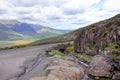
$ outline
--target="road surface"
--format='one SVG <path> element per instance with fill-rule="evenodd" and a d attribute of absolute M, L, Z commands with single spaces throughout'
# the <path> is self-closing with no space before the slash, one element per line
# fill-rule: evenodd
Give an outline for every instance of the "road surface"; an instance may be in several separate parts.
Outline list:
<path fill-rule="evenodd" d="M 55 44 L 49 44 L 47 45 L 33 46 L 30 47 L 20 48 L 15 49 L 7 50 L 0 51 L 0 80 L 6 80 L 11 78 L 21 73 L 22 71 L 22 67 L 25 61 L 32 58 L 36 57 L 39 53 L 44 53 L 44 52 L 47 48 L 55 46 Z"/>

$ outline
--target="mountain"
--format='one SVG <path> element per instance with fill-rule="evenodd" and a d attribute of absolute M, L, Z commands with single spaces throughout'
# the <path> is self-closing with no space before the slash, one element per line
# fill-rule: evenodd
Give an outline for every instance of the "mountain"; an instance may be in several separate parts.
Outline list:
<path fill-rule="evenodd" d="M 14 38 L 23 38 L 24 36 L 13 31 L 4 25 L 0 23 L 0 40 L 6 40 Z"/>
<path fill-rule="evenodd" d="M 64 35 L 57 37 L 40 40 L 36 41 L 29 45 L 35 45 L 53 43 L 64 42 L 64 43 L 59 44 L 56 46 L 46 51 L 50 56 L 56 55 L 54 51 L 51 50 L 56 50 L 61 53 L 67 55 L 71 56 L 75 61 L 76 62 L 77 60 L 79 64 L 82 65 L 82 68 L 80 67 L 79 67 L 81 70 L 80 74 L 82 74 L 83 71 L 83 76 L 78 74 L 78 78 L 79 76 L 82 77 L 77 80 L 119 80 L 120 80 L 120 14 L 117 15 L 111 18 L 95 23 L 79 29 Z M 45 76 L 45 78 L 50 79 L 54 79 L 56 78 L 52 78 L 53 74 L 58 80 L 64 79 L 55 75 L 61 75 L 63 72 L 59 74 L 60 73 L 56 73 L 59 72 L 58 66 L 57 64 L 57 68 L 55 71 L 55 66 L 52 68 L 51 69 L 51 73 L 52 71 L 57 74 L 48 73 L 49 76 Z M 61 76 L 63 77 L 67 80 L 67 77 L 70 75 L 71 75 L 72 72 L 65 71 L 69 74 L 69 75 L 67 76 Z M 71 42 L 69 41 L 73 41 L 74 44 L 70 43 L 71 44 L 65 43 L 66 42 Z M 76 80 L 78 79 L 72 77 L 71 80 Z M 44 77 L 39 77 L 39 79 L 40 79 Z M 84 69 L 81 69 L 83 68 L 84 65 Z M 50 76 L 51 74 L 52 76 Z M 53 69 L 54 68 L 54 71 Z M 69 80 L 70 78 L 68 79 Z"/>
<path fill-rule="evenodd" d="M 115 30 L 119 29 L 117 30 L 119 30 L 120 26 L 119 27 L 120 22 L 120 14 L 117 15 L 111 18 L 98 22 L 84 27 L 76 30 L 68 33 L 64 35 L 57 37 L 50 38 L 36 41 L 31 44 L 32 45 L 43 44 L 48 43 L 63 42 L 70 41 L 74 41 L 76 38 L 80 33 L 80 32 L 84 32 L 82 33 L 89 31 L 91 31 L 91 32 L 90 36 L 91 35 L 94 33 L 94 29 L 98 28 L 97 29 L 100 27 L 102 31 L 102 27 L 103 28 L 103 32 L 105 27 L 103 26 L 109 26 L 107 27 L 111 26 L 113 29 L 116 28 Z M 110 28 L 104 30 L 107 32 L 108 31 L 109 33 L 109 30 L 108 29 Z M 77 42 L 76 45 L 79 45 Z M 118 26 L 118 27 L 114 27 L 114 26 Z M 80 37 L 79 37 L 79 38 L 83 39 Z M 87 34 L 89 34 L 88 32 Z M 92 31 L 93 30 L 93 33 Z"/>
<path fill-rule="evenodd" d="M 40 39 L 52 37 L 64 34 L 65 33 L 69 32 L 69 30 L 60 30 L 51 28 L 36 24 L 33 24 L 20 22 L 16 20 L 0 20 L 0 24 L 4 27 L 1 27 L 2 32 L 1 33 L 6 35 L 8 37 L 3 36 L 3 41 L 5 39 L 9 39 L 10 33 L 5 33 L 5 29 L 4 31 L 5 28 L 11 30 L 9 32 L 15 33 L 20 35 L 24 36 L 25 39 L 25 37 L 30 38 L 39 38 Z M 19 40 L 19 36 L 20 37 L 22 36 L 12 35 L 11 33 L 11 35 L 16 37 L 17 36 Z M 1 36 L 1 38 L 0 41 L 2 38 Z"/>

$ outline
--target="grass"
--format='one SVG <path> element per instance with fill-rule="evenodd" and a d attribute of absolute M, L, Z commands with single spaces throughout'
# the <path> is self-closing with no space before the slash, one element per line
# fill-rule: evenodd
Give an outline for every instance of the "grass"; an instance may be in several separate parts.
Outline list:
<path fill-rule="evenodd" d="M 91 49 L 92 49 L 96 47 L 95 45 L 91 43 L 87 43 L 88 47 Z"/>
<path fill-rule="evenodd" d="M 11 46 L 15 46 L 24 45 L 28 44 L 34 41 L 35 40 L 16 40 L 14 41 L 0 41 L 0 44 L 8 44 L 9 48 Z"/>
<path fill-rule="evenodd" d="M 60 56 L 64 56 L 66 55 L 58 50 L 53 50 L 53 53 Z"/>
<path fill-rule="evenodd" d="M 67 46 L 67 51 L 71 53 L 75 53 L 74 48 L 74 46 L 72 45 L 68 47 Z"/>
<path fill-rule="evenodd" d="M 110 55 L 114 58 L 116 58 L 120 59 L 120 55 L 116 54 L 114 54 Z"/>
<path fill-rule="evenodd" d="M 85 53 L 76 53 L 74 49 L 74 45 L 69 45 L 71 46 L 67 47 L 67 51 L 71 54 L 76 55 L 83 58 L 88 61 L 91 61 L 93 57 L 93 56 L 90 55 Z"/>
<path fill-rule="evenodd" d="M 2 45 L 3 43 L 3 46 L 1 46 L 0 45 L 0 50 L 4 50 L 17 48 L 29 46 L 30 43 L 36 40 L 32 39 L 29 39 L 31 40 L 24 39 L 26 40 L 21 40 L 9 41 L 11 40 L 7 41 L 0 41 L 0 44 Z M 4 45 L 4 44 L 5 44 L 6 45 Z"/>
<path fill-rule="evenodd" d="M 116 51 L 120 52 L 120 48 L 116 48 L 119 46 L 115 43 L 109 43 L 111 44 L 107 44 L 106 48 Z"/>
<path fill-rule="evenodd" d="M 77 53 L 76 55 L 82 58 L 83 58 L 88 61 L 91 61 L 94 56 L 88 55 L 90 54 L 82 53 Z"/>

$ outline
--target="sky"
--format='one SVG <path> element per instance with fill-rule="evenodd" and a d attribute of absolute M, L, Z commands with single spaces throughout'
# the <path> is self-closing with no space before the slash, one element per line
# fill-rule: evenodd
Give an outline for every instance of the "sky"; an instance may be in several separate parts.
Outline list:
<path fill-rule="evenodd" d="M 39 24 L 53 28 L 60 29 L 67 29 L 72 30 L 80 28 L 93 23 L 109 18 L 115 15 L 120 13 L 120 0 L 0 0 L 0 19 L 3 20 L 17 20 L 23 22 L 31 23 L 35 24 Z"/>

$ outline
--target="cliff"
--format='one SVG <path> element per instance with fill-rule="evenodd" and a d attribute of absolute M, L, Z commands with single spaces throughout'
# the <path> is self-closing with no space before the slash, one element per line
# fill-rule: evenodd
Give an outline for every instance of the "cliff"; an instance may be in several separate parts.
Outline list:
<path fill-rule="evenodd" d="M 108 50 L 108 52 L 107 53 L 115 51 L 118 52 L 120 51 L 120 14 L 117 15 L 109 19 L 93 24 L 81 29 L 78 34 L 77 37 L 74 42 L 75 47 L 75 51 L 79 53 L 86 53 L 91 55 L 95 55 L 99 53 L 106 53 L 104 52 Z"/>

